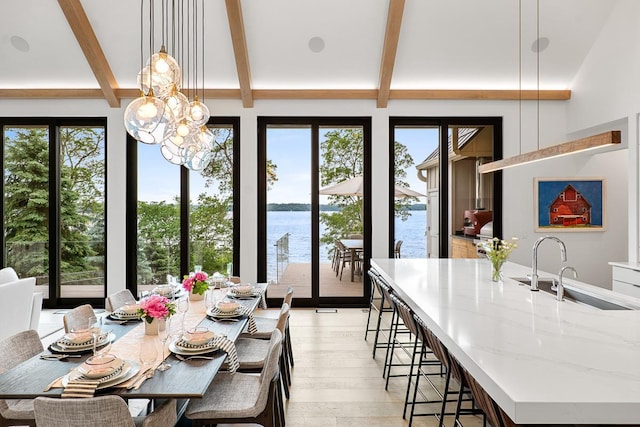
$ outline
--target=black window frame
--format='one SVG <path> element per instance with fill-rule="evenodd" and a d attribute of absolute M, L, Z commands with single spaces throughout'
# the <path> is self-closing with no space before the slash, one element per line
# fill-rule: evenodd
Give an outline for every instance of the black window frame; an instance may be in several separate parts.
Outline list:
<path fill-rule="evenodd" d="M 439 153 L 447 153 L 446 156 L 439 155 L 439 236 L 439 258 L 448 258 L 450 254 L 449 242 L 450 226 L 448 218 L 449 198 L 448 130 L 450 126 L 483 126 L 493 126 L 494 135 L 493 154 L 493 160 L 499 160 L 503 158 L 503 117 L 479 117 L 475 116 L 467 117 L 410 117 L 404 116 L 400 117 L 389 116 L 389 196 L 389 225 L 388 248 L 390 258 L 394 257 L 395 219 L 394 189 L 395 181 L 394 142 L 395 128 L 399 126 L 436 127 L 440 128 Z M 494 173 L 493 188 L 493 230 L 494 236 L 502 236 L 503 218 L 503 185 L 502 170 Z"/>
<path fill-rule="evenodd" d="M 138 295 L 137 282 L 137 230 L 138 162 L 138 146 L 139 142 L 127 133 L 126 178 L 126 269 L 126 286 L 134 295 Z M 240 156 L 240 118 L 236 116 L 216 116 L 209 119 L 207 125 L 230 125 L 233 129 L 233 187 L 232 191 L 233 199 L 233 232 L 232 236 L 233 246 L 233 275 L 238 275 L 240 270 Z M 180 165 L 180 277 L 189 273 L 190 247 L 189 223 L 190 219 L 189 169 Z"/>
<path fill-rule="evenodd" d="M 108 227 L 107 204 L 108 196 L 107 192 L 108 172 L 108 134 L 107 117 L 0 117 L 0 129 L 3 129 L 0 156 L 4 170 L 5 155 L 4 132 L 4 126 L 31 126 L 48 127 L 49 131 L 49 262 L 49 298 L 44 300 L 43 304 L 44 308 L 67 308 L 76 306 L 82 303 L 88 303 L 95 307 L 104 307 L 105 298 L 108 284 L 107 272 L 108 268 L 108 246 L 107 233 Z M 104 162 L 105 166 L 104 207 L 104 281 L 102 298 L 62 298 L 59 294 L 59 289 L 61 282 L 60 254 L 61 248 L 60 223 L 60 164 L 59 127 L 102 127 L 104 131 Z M 3 268 L 7 267 L 5 253 L 6 240 L 3 231 L 0 235 L 0 248 L 2 248 L 1 264 Z M 0 206 L 0 215 L 4 222 L 5 217 L 4 204 L 4 178 L 0 182 L 0 190 L 3 200 Z"/>

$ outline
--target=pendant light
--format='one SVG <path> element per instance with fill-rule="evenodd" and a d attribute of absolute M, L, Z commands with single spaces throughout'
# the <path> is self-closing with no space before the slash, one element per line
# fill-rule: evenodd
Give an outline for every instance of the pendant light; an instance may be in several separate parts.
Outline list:
<path fill-rule="evenodd" d="M 203 170 L 212 158 L 211 152 L 214 140 L 213 132 L 206 127 L 211 113 L 204 102 L 200 101 L 197 91 L 199 80 L 202 84 L 202 99 L 204 99 L 204 43 L 205 39 L 204 22 L 204 0 L 190 0 L 149 0 L 149 53 L 154 52 L 153 45 L 155 34 L 155 2 L 160 1 L 162 8 L 162 44 L 159 51 L 152 54 L 138 73 L 137 80 L 142 96 L 133 100 L 127 107 L 124 115 L 125 127 L 128 133 L 138 140 L 148 144 L 159 144 L 161 153 L 166 160 L 173 164 L 183 165 L 192 170 Z M 175 49 L 180 48 L 180 54 L 185 57 L 181 67 L 179 61 L 167 52 L 167 36 L 171 27 Z M 140 56 L 142 65 L 144 38 L 144 4 L 145 0 L 141 0 L 141 43 Z M 193 101 L 190 102 L 188 96 L 191 77 L 193 77 Z M 183 92 L 183 80 L 186 76 L 187 81 L 186 96 Z M 203 74 L 198 78 L 200 54 Z"/>
<path fill-rule="evenodd" d="M 621 131 L 617 130 L 608 131 L 603 133 L 551 146 L 540 148 L 540 54 L 541 50 L 539 45 L 540 41 L 540 1 L 536 0 L 536 45 L 536 57 L 537 99 L 537 135 L 538 145 L 537 150 L 525 153 L 521 153 L 515 156 L 486 163 L 478 167 L 478 172 L 484 174 L 539 161 L 573 154 L 608 146 L 616 145 L 621 143 Z M 521 39 L 522 17 L 522 0 L 519 0 L 519 36 Z M 521 120 L 522 84 L 520 75 L 520 122 Z M 522 57 L 520 54 L 519 63 L 520 69 L 522 64 Z M 521 40 L 519 40 L 519 53 L 521 48 Z M 520 123 L 520 133 L 522 132 Z M 522 138 L 520 135 L 520 145 Z"/>

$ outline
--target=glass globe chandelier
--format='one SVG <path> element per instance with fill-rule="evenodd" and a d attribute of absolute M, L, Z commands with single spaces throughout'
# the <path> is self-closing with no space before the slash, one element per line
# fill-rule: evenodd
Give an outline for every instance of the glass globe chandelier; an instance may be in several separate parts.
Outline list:
<path fill-rule="evenodd" d="M 202 95 L 204 99 L 204 0 L 148 0 L 149 31 L 148 38 L 150 56 L 143 67 L 142 62 L 144 47 L 144 24 L 145 0 L 141 0 L 141 68 L 137 76 L 137 83 L 141 92 L 141 96 L 133 100 L 127 107 L 124 114 L 124 122 L 127 132 L 137 140 L 147 144 L 158 144 L 164 158 L 172 164 L 182 165 L 192 170 L 203 170 L 211 160 L 214 141 L 214 135 L 206 126 L 210 116 L 210 111 L 204 102 L 200 101 L 196 87 L 198 83 L 198 54 L 201 53 L 202 69 L 201 81 L 202 85 Z M 161 5 L 162 27 L 162 44 L 160 50 L 154 54 L 153 44 L 155 36 L 155 5 L 159 1 Z M 165 36 L 170 30 L 174 37 L 174 45 L 186 59 L 182 64 L 167 52 Z M 193 85 L 193 101 L 183 92 L 183 77 L 190 79 L 189 69 L 192 63 Z M 202 46 L 202 51 L 198 53 L 198 43 Z M 187 94 L 192 91 L 187 88 Z"/>

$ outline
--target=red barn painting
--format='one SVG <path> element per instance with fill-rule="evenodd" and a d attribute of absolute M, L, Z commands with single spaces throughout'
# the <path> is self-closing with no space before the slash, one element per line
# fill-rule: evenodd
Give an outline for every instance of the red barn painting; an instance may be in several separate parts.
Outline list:
<path fill-rule="evenodd" d="M 551 204 L 549 210 L 549 224 L 556 226 L 564 226 L 571 227 L 587 225 L 591 224 L 591 205 L 570 183 L 557 196 Z"/>

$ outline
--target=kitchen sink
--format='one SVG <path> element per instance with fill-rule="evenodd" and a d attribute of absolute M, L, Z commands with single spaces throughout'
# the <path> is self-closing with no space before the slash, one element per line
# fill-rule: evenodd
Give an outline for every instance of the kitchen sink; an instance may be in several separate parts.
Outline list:
<path fill-rule="evenodd" d="M 564 298 L 571 301 L 588 305 L 603 310 L 631 310 L 634 309 L 616 302 L 612 302 L 602 298 L 583 292 L 576 288 L 565 285 L 564 288 Z M 556 294 L 556 291 L 551 289 L 555 281 L 551 279 L 538 279 L 538 289 L 553 295 L 555 298 Z M 511 278 L 524 285 L 530 286 L 531 280 L 527 278 L 515 277 Z"/>

